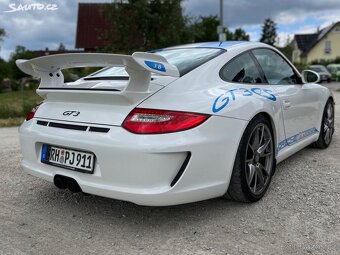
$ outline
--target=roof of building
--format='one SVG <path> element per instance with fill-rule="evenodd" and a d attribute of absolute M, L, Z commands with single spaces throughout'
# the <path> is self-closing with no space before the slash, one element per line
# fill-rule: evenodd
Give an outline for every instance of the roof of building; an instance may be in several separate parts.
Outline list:
<path fill-rule="evenodd" d="M 308 53 L 317 43 L 333 29 L 333 27 L 340 23 L 340 22 L 336 22 L 338 23 L 334 23 L 324 28 L 316 33 L 306 34 L 296 34 L 294 37 L 298 47 L 302 52 L 304 54 Z"/>
<path fill-rule="evenodd" d="M 79 3 L 78 14 L 77 26 L 76 37 L 76 43 L 75 47 L 78 48 L 93 49 L 99 47 L 104 47 L 108 44 L 101 38 L 102 33 L 101 29 L 104 29 L 108 27 L 108 25 L 101 13 L 102 8 L 109 4 L 101 3 Z"/>

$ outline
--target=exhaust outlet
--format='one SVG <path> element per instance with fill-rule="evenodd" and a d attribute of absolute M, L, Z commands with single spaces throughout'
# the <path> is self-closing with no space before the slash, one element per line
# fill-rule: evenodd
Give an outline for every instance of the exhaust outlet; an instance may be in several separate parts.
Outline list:
<path fill-rule="evenodd" d="M 70 178 L 67 182 L 67 187 L 71 192 L 76 193 L 80 192 L 81 190 L 80 186 L 78 184 L 75 180 L 71 179 Z"/>
<path fill-rule="evenodd" d="M 59 188 L 60 189 L 64 189 L 68 188 L 71 192 L 76 193 L 81 191 L 81 189 L 78 183 L 72 178 L 60 175 L 56 175 L 54 178 L 54 182 L 55 186 Z"/>
<path fill-rule="evenodd" d="M 66 189 L 67 187 L 66 183 L 63 177 L 59 176 L 55 176 L 54 179 L 54 183 L 57 188 L 62 189 Z"/>

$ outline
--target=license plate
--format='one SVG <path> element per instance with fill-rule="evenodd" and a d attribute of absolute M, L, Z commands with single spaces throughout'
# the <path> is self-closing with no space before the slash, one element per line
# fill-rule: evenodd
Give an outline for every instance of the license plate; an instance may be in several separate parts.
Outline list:
<path fill-rule="evenodd" d="M 43 163 L 76 171 L 87 173 L 93 173 L 95 160 L 95 155 L 90 152 L 82 151 L 54 146 L 52 145 L 44 144 L 42 145 L 41 162 Z"/>

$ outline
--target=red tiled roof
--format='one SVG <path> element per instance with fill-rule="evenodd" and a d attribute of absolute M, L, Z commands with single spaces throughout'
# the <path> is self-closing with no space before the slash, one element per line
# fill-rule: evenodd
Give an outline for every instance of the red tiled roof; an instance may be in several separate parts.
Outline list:
<path fill-rule="evenodd" d="M 109 4 L 101 3 L 79 3 L 78 14 L 77 28 L 76 35 L 76 43 L 75 47 L 78 48 L 93 49 L 103 47 L 107 45 L 104 40 L 100 39 L 102 33 L 100 29 L 104 29 L 108 27 L 107 23 L 101 14 L 102 8 Z"/>

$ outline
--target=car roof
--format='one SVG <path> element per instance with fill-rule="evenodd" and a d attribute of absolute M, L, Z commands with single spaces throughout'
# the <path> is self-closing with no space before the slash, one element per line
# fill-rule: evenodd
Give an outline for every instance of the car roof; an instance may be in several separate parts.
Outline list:
<path fill-rule="evenodd" d="M 259 47 L 260 46 L 264 47 L 268 47 L 268 45 L 263 43 L 256 42 L 242 41 L 225 41 L 221 42 L 215 41 L 217 42 L 209 42 L 195 43 L 180 45 L 161 49 L 155 50 L 158 51 L 172 49 L 176 49 L 183 48 L 181 49 L 190 48 L 211 48 L 228 50 L 232 48 L 245 48 L 251 46 L 255 46 Z"/>

